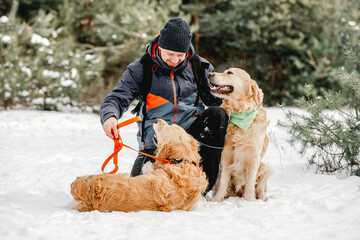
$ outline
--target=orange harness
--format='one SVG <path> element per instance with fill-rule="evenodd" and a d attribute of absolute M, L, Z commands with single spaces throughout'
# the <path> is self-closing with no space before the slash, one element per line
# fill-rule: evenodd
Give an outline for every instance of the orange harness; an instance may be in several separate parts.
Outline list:
<path fill-rule="evenodd" d="M 118 134 L 118 138 L 113 138 L 114 144 L 114 151 L 104 162 L 101 168 L 101 170 L 104 174 L 104 170 L 106 166 L 113 157 L 113 163 L 116 167 L 108 174 L 113 174 L 117 172 L 118 170 L 118 154 L 119 152 L 123 147 L 124 146 L 139 153 L 147 156 L 159 161 L 166 163 L 174 164 L 179 163 L 180 160 L 176 159 L 170 160 L 159 158 L 155 156 L 141 152 L 124 144 L 120 136 L 120 134 Z M 117 125 L 117 129 L 123 127 L 141 120 L 141 116 L 136 116 L 138 117 L 132 118 L 130 119 L 122 122 Z"/>

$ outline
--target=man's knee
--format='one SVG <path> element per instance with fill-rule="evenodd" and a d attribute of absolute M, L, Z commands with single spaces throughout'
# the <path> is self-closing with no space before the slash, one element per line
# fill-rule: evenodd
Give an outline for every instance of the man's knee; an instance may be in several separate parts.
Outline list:
<path fill-rule="evenodd" d="M 209 116 L 212 116 L 212 120 L 214 121 L 218 121 L 218 122 L 220 125 L 220 127 L 226 127 L 228 123 L 229 119 L 229 118 L 225 110 L 222 108 L 218 106 L 212 106 L 214 107 L 209 107 L 206 111 L 208 112 Z"/>

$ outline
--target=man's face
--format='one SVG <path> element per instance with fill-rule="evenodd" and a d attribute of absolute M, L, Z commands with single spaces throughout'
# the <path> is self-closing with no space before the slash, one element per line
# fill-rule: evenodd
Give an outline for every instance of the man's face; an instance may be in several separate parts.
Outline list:
<path fill-rule="evenodd" d="M 184 61 L 186 54 L 186 53 L 172 51 L 159 47 L 159 51 L 161 59 L 166 63 L 169 67 L 174 68 L 182 62 Z"/>

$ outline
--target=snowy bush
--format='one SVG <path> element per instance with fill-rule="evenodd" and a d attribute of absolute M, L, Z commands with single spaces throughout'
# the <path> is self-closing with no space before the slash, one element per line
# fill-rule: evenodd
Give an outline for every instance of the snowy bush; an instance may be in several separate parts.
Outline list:
<path fill-rule="evenodd" d="M 103 83 L 101 73 L 103 60 L 101 55 L 97 53 L 89 54 L 85 52 L 83 47 L 66 34 L 61 33 L 65 31 L 63 27 L 57 27 L 58 20 L 56 16 L 50 13 L 46 14 L 41 10 L 32 25 L 24 24 L 19 23 L 16 18 L 10 19 L 6 16 L 0 17 L 0 64 L 1 68 L 0 73 L 0 106 L 7 108 L 19 104 L 26 106 L 35 106 L 42 109 L 49 110 L 57 110 L 62 104 L 69 105 L 78 105 L 78 102 L 86 101 L 85 95 L 91 90 Z"/>
<path fill-rule="evenodd" d="M 144 52 L 148 43 L 163 25 L 166 20 L 175 15 L 185 17 L 179 8 L 182 1 L 178 0 L 162 1 L 151 1 L 145 0 L 133 2 L 124 0 L 90 1 L 73 1 L 69 0 L 57 1 L 44 0 L 38 1 L 15 1 L 7 1 L 6 7 L 0 6 L 0 10 L 4 9 L 6 16 L 0 16 L 0 108 L 12 107 L 18 104 L 46 109 L 59 109 L 60 103 L 67 102 L 63 99 L 70 99 L 66 106 L 79 105 L 83 107 L 87 105 L 96 106 L 119 80 L 127 65 L 141 56 Z M 191 20 L 189 15 L 186 20 Z"/>
<path fill-rule="evenodd" d="M 350 49 L 348 57 L 349 61 L 347 65 L 348 72 L 343 68 L 339 77 L 347 84 L 350 94 L 344 94 L 344 92 L 339 92 L 335 93 L 330 91 L 324 92 L 323 97 L 315 96 L 311 95 L 311 86 L 307 86 L 309 95 L 296 101 L 298 105 L 306 110 L 306 114 L 301 114 L 291 111 L 285 111 L 287 121 L 280 121 L 280 125 L 287 128 L 291 135 L 290 143 L 300 143 L 301 147 L 300 152 L 304 153 L 310 150 L 311 154 L 308 160 L 310 165 L 315 165 L 318 171 L 328 173 L 339 172 L 343 171 L 350 175 L 360 176 L 360 61 L 360 47 Z M 335 115 L 334 111 L 328 112 L 328 109 L 332 109 L 337 110 Z"/>

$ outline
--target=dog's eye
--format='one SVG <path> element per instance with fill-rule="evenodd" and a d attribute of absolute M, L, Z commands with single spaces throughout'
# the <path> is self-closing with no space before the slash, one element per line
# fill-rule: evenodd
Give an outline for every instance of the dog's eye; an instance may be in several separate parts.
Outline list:
<path fill-rule="evenodd" d="M 233 74 L 233 72 L 231 71 L 227 71 L 227 74 Z"/>

